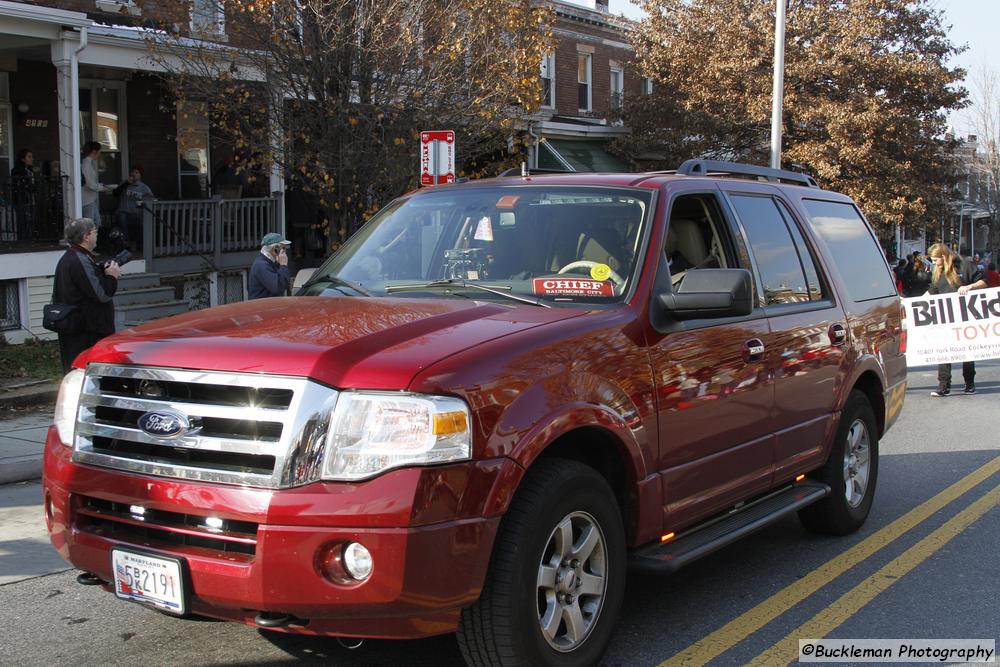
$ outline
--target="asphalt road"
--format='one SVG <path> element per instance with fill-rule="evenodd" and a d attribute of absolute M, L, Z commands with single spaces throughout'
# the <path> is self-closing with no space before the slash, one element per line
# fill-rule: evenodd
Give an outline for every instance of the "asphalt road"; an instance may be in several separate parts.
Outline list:
<path fill-rule="evenodd" d="M 860 533 L 844 538 L 819 537 L 805 532 L 793 517 L 694 564 L 672 577 L 630 576 L 624 610 L 605 660 L 606 665 L 715 664 L 786 664 L 796 658 L 797 638 L 998 638 L 1000 606 L 996 604 L 996 574 L 1000 569 L 1000 443 L 1000 362 L 979 364 L 978 395 L 930 398 L 935 382 L 934 369 L 912 371 L 902 418 L 883 441 L 877 495 L 871 516 Z M 37 484 L 0 487 L 0 640 L 0 663 L 12 665 L 276 665 L 296 662 L 348 666 L 452 665 L 462 663 L 453 637 L 404 642 L 370 641 L 351 651 L 334 640 L 280 635 L 229 623 L 175 619 L 118 599 L 94 587 L 81 587 L 38 532 Z"/>

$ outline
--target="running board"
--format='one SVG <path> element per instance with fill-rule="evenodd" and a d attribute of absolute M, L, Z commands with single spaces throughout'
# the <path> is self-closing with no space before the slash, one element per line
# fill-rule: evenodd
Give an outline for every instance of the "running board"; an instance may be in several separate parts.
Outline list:
<path fill-rule="evenodd" d="M 671 573 L 699 558 L 715 551 L 751 533 L 761 529 L 829 495 L 831 490 L 828 485 L 810 480 L 805 480 L 721 517 L 691 529 L 665 543 L 655 544 L 637 549 L 631 556 L 630 567 L 636 571 L 659 573 Z"/>

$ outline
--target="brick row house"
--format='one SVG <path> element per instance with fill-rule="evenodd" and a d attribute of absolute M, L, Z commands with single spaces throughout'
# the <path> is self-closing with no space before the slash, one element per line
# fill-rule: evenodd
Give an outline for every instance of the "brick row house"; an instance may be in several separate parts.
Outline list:
<path fill-rule="evenodd" d="M 144 236 L 125 272 L 134 277 L 134 289 L 115 302 L 120 326 L 188 309 L 239 300 L 245 297 L 245 272 L 265 231 L 285 232 L 297 245 L 308 226 L 297 221 L 293 202 L 285 199 L 282 173 L 274 167 L 264 173 L 256 193 L 219 194 L 212 181 L 216 169 L 231 157 L 231 150 L 216 140 L 210 119 L 195 108 L 177 108 L 161 80 L 162 64 L 150 56 L 150 41 L 143 36 L 144 14 L 177 8 L 177 19 L 191 36 L 226 44 L 225 18 L 215 0 L 40 0 L 36 2 L 0 1 L 0 254 L 0 331 L 9 342 L 53 335 L 41 328 L 41 307 L 50 300 L 54 267 L 64 249 L 59 243 L 66 217 L 80 215 L 80 148 L 88 140 L 102 144 L 100 181 L 109 186 L 120 184 L 134 165 L 143 165 L 143 179 L 156 196 L 143 216 Z M 649 84 L 631 73 L 626 19 L 610 15 L 606 0 L 548 0 L 555 10 L 557 47 L 540 63 L 540 82 L 547 98 L 540 112 L 522 120 L 520 127 L 530 138 L 529 167 L 571 171 L 627 170 L 627 164 L 606 151 L 610 141 L 628 131 L 612 119 L 625 96 L 649 93 Z M 11 170 L 23 148 L 33 152 L 34 189 L 27 214 L 23 196 L 12 190 Z M 112 195 L 101 195 L 102 218 L 107 222 L 117 204 Z"/>

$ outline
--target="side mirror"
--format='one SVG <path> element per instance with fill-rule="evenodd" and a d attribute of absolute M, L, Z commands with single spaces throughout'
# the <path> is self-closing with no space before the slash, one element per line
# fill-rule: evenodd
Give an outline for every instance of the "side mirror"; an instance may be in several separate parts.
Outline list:
<path fill-rule="evenodd" d="M 673 291 L 657 295 L 657 303 L 669 318 L 676 320 L 734 317 L 749 315 L 753 310 L 752 285 L 750 273 L 744 269 L 696 269 L 687 271 L 681 283 L 675 287 Z"/>
<path fill-rule="evenodd" d="M 315 272 L 317 268 L 306 268 L 298 271 L 295 276 L 292 287 L 293 293 L 305 284 L 312 276 Z"/>

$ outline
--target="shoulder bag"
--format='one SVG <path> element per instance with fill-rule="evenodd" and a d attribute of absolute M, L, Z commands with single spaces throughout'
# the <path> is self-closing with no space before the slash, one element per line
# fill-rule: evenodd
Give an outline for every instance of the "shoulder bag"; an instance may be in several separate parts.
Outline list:
<path fill-rule="evenodd" d="M 63 304 L 53 303 L 44 305 L 42 326 L 48 330 L 59 333 L 68 333 L 72 331 L 75 318 L 74 315 L 78 310 L 78 306 Z"/>

